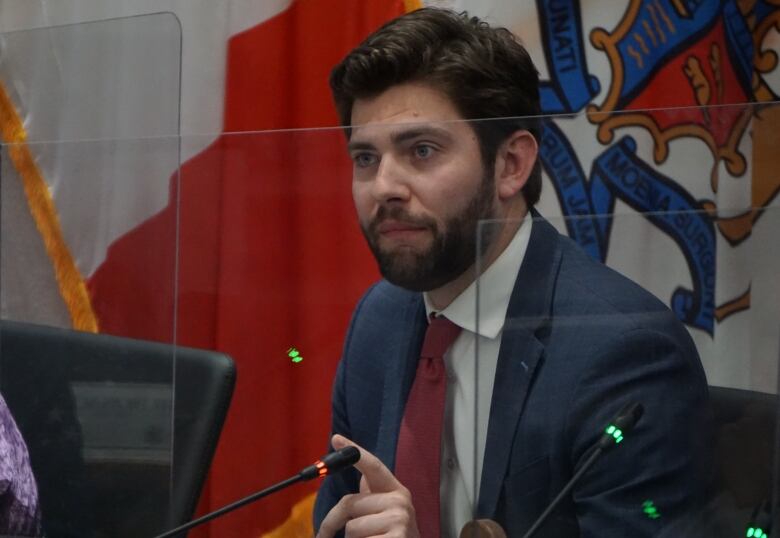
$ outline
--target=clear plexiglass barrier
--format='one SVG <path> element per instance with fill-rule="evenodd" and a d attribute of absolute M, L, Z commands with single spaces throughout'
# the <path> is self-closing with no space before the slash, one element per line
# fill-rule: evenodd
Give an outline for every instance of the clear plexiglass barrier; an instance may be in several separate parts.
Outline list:
<path fill-rule="evenodd" d="M 579 471 L 572 489 L 538 529 L 538 536 L 599 535 L 602 528 L 624 535 L 671 536 L 740 536 L 753 526 L 766 526 L 776 508 L 777 409 L 780 315 L 777 254 L 772 247 L 780 230 L 779 207 L 764 208 L 751 227 L 750 236 L 737 247 L 730 245 L 717 225 L 745 212 L 683 209 L 684 198 L 667 189 L 669 211 L 634 212 L 633 207 L 647 198 L 632 199 L 608 215 L 546 218 L 535 212 L 520 220 L 482 220 L 476 250 L 485 253 L 469 308 L 478 334 L 453 369 L 460 387 L 473 395 L 462 410 L 477 424 L 470 440 L 454 444 L 468 455 L 464 468 L 470 488 L 477 480 L 475 518 L 495 512 L 511 536 L 522 536 Z M 672 185 L 634 167 L 636 162 L 614 178 L 609 191 L 619 197 L 619 187 L 642 185 L 639 192 L 662 192 Z M 509 231 L 515 235 L 494 261 L 491 249 Z M 579 242 L 565 237 L 568 230 L 577 230 Z"/>
<path fill-rule="evenodd" d="M 740 536 L 777 518 L 776 437 L 780 311 L 778 104 L 605 113 L 596 109 L 562 117 L 416 123 L 200 135 L 178 134 L 178 36 L 175 17 L 162 15 L 46 30 L 46 36 L 2 35 L 3 110 L 0 389 L 28 449 L 46 536 L 152 536 L 187 520 L 291 476 L 326 452 L 331 430 L 352 438 L 394 471 L 404 409 L 414 381 L 428 310 L 440 311 L 463 329 L 444 357 L 446 377 L 441 425 L 417 435 L 438 454 L 443 536 L 457 536 L 468 519 L 494 519 L 513 537 L 522 537 L 560 493 L 564 493 L 536 536 Z M 358 490 L 358 475 L 352 472 L 293 486 L 207 524 L 203 536 L 258 536 L 279 527 L 277 536 L 308 536 L 341 495 Z M 87 52 L 116 71 L 116 90 L 90 94 L 91 80 L 70 75 Z M 35 70 L 15 60 L 25 38 L 69 45 L 41 47 L 41 57 L 58 68 Z M 140 57 L 154 74 L 143 82 L 123 79 Z M 529 213 L 523 200 L 529 182 L 542 181 L 541 197 Z M 111 58 L 112 46 L 91 46 L 106 37 L 125 41 L 121 58 Z M 510 136 L 510 143 L 482 147 L 476 140 L 496 132 Z M 221 353 L 231 356 L 239 373 L 229 408 L 232 372 Z M 382 283 L 372 248 L 381 257 L 381 271 L 398 285 Z M 215 377 L 202 374 L 199 360 L 219 367 Z M 537 126 L 538 143 L 521 132 Z"/>
<path fill-rule="evenodd" d="M 171 526 L 172 514 L 182 510 L 173 490 L 175 233 L 159 234 L 143 247 L 158 254 L 158 264 L 140 266 L 135 281 L 118 281 L 112 266 L 133 264 L 132 252 L 107 254 L 116 240 L 168 206 L 170 188 L 178 176 L 181 31 L 174 15 L 160 14 L 11 32 L 0 34 L 0 188 L 2 227 L 0 231 L 0 415 L 0 470 L 0 534 L 17 536 L 90 537 L 151 536 Z M 135 288 L 147 289 L 161 299 L 153 305 L 133 296 Z"/>
<path fill-rule="evenodd" d="M 474 320 L 476 331 L 458 351 L 463 364 L 453 366 L 458 390 L 454 391 L 455 428 L 462 427 L 457 410 L 476 425 L 469 443 L 455 436 L 452 469 L 461 469 L 475 518 L 498 517 L 510 536 L 521 536 L 533 526 L 539 536 L 755 536 L 778 526 L 777 458 L 780 451 L 777 423 L 780 351 L 780 262 L 777 249 L 780 220 L 776 150 L 778 143 L 774 106 L 639 111 L 606 118 L 595 114 L 544 121 L 540 155 L 546 181 L 541 203 L 525 217 L 482 219 L 474 246 L 478 278 L 472 295 L 455 300 L 455 313 Z M 599 128 L 596 138 L 574 136 L 588 120 Z M 475 397 L 458 400 L 459 390 Z"/>

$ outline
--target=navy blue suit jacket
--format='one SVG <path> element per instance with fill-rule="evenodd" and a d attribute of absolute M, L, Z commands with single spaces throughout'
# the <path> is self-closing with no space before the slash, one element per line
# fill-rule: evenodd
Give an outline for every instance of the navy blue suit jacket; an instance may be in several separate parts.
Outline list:
<path fill-rule="evenodd" d="M 611 419 L 628 402 L 640 402 L 646 411 L 633 432 L 597 461 L 559 507 L 538 536 L 605 538 L 636 538 L 658 536 L 698 507 L 708 474 L 709 425 L 706 380 L 697 352 L 685 328 L 661 302 L 637 285 L 586 255 L 579 247 L 541 218 L 535 219 L 529 246 L 512 291 L 498 358 L 476 517 L 496 519 L 511 537 L 521 536 L 575 473 Z M 370 288 L 359 303 L 350 326 L 333 389 L 333 432 L 345 435 L 379 457 L 391 471 L 394 467 L 396 443 L 406 399 L 411 386 L 426 325 L 422 296 L 382 281 Z M 359 475 L 355 470 L 325 479 L 315 505 L 315 528 L 344 494 L 358 491 Z M 651 500 L 662 517 L 651 519 L 643 513 L 643 502 Z"/>

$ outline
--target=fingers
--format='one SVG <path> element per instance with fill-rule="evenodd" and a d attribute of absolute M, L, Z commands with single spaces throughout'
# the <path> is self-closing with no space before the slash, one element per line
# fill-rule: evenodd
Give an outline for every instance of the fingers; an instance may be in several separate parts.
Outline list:
<path fill-rule="evenodd" d="M 352 509 L 351 505 L 354 501 L 350 500 L 356 495 L 344 495 L 341 499 L 328 513 L 322 522 L 315 538 L 332 538 L 340 529 L 344 528 L 350 517 L 350 513 Z M 334 444 L 334 448 L 339 449 Z"/>
<path fill-rule="evenodd" d="M 321 524 L 317 538 L 331 538 L 344 527 L 349 537 L 361 537 L 383 535 L 390 533 L 411 537 L 418 536 L 414 510 L 409 491 L 401 484 L 378 458 L 355 443 L 340 435 L 334 435 L 331 440 L 332 447 L 337 450 L 352 445 L 360 451 L 360 460 L 354 465 L 362 474 L 359 494 L 346 495 L 331 509 Z"/>
<path fill-rule="evenodd" d="M 404 529 L 408 528 L 412 525 L 410 513 L 397 508 L 377 514 L 373 514 L 354 519 L 347 522 L 345 529 L 345 535 L 349 538 L 384 536 L 389 535 L 391 529 Z M 403 536 L 409 536 L 408 532 L 403 534 Z"/>
<path fill-rule="evenodd" d="M 399 491 L 367 495 L 359 494 L 346 495 L 334 506 L 322 522 L 316 538 L 330 538 L 344 527 L 348 536 L 370 536 L 383 534 L 393 527 L 401 526 L 405 527 L 413 523 L 414 515 L 410 497 L 406 493 Z"/>
<path fill-rule="evenodd" d="M 355 467 L 362 473 L 369 491 L 373 493 L 388 492 L 403 488 L 403 487 L 385 465 L 375 456 L 352 441 L 343 436 L 337 434 L 332 437 L 331 442 L 334 449 L 338 450 L 346 446 L 355 446 L 360 452 L 361 456 Z"/>

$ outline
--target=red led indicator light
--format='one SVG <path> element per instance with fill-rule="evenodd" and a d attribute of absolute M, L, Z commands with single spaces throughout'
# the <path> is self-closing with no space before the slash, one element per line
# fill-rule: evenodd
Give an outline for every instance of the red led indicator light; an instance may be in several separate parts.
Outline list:
<path fill-rule="evenodd" d="M 322 461 L 318 461 L 315 465 L 317 467 L 319 476 L 322 477 L 326 476 L 328 474 L 328 470 L 324 463 Z"/>

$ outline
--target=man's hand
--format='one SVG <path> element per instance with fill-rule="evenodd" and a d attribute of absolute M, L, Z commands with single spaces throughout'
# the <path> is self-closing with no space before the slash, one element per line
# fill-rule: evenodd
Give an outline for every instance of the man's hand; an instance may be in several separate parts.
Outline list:
<path fill-rule="evenodd" d="M 321 524 L 317 538 L 332 538 L 340 529 L 345 528 L 347 538 L 359 538 L 375 536 L 406 538 L 419 538 L 415 514 L 410 493 L 374 455 L 342 436 L 334 435 L 331 441 L 332 446 L 337 450 L 349 445 L 354 446 L 360 450 L 361 456 L 355 466 L 362 474 L 359 493 L 344 496 L 330 511 Z"/>

